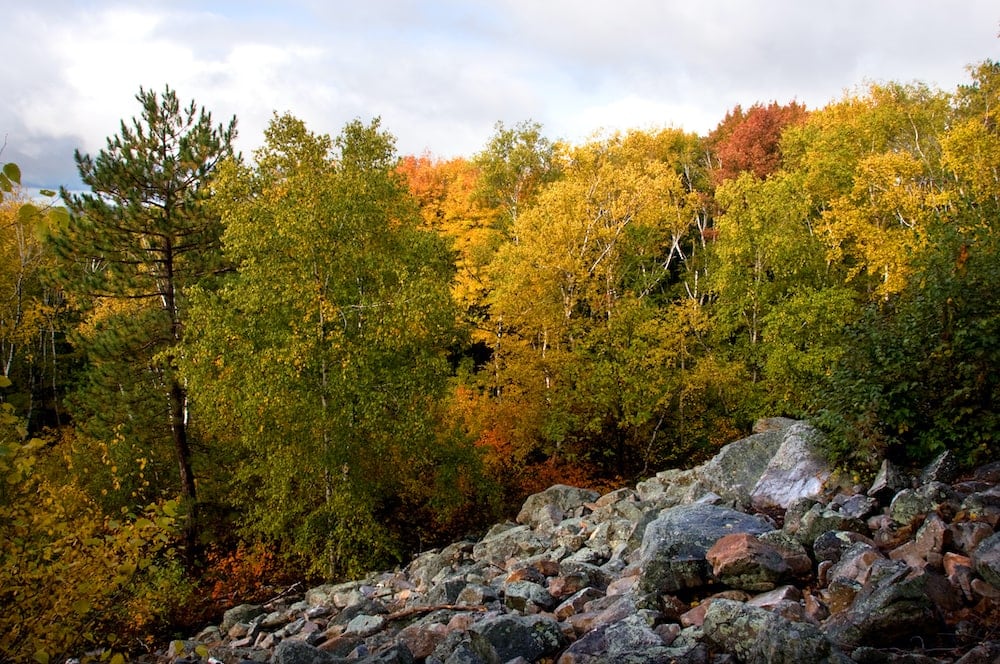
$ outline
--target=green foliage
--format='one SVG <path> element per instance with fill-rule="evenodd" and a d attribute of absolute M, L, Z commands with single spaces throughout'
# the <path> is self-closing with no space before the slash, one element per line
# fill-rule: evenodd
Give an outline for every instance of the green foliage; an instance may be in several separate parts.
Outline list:
<path fill-rule="evenodd" d="M 961 461 L 969 465 L 996 457 L 998 348 L 1000 320 L 994 291 L 1000 277 L 1000 254 L 995 226 L 1000 189 L 996 175 L 997 131 L 991 120 L 999 91 L 997 67 L 988 62 L 973 70 L 975 83 L 960 89 L 952 123 L 932 139 L 941 146 L 941 167 L 947 171 L 938 190 L 914 201 L 911 218 L 920 220 L 913 230 L 920 239 L 910 245 L 903 263 L 909 278 L 883 298 L 871 300 L 857 324 L 850 328 L 848 342 L 852 352 L 844 354 L 823 398 L 826 408 L 821 420 L 834 431 L 833 452 L 838 459 L 856 459 L 873 464 L 884 454 L 896 459 L 924 461 L 945 448 L 957 452 Z"/>
<path fill-rule="evenodd" d="M 310 134 L 302 122 L 285 115 L 273 119 L 254 168 L 230 162 L 218 181 L 218 209 L 228 226 L 222 242 L 237 271 L 216 294 L 200 291 L 195 298 L 185 365 L 198 408 L 219 438 L 241 449 L 244 463 L 235 470 L 236 490 L 254 494 L 246 524 L 252 535 L 287 542 L 294 554 L 328 551 L 314 562 L 329 577 L 395 557 L 397 533 L 385 529 L 383 515 L 400 496 L 417 494 L 417 486 L 434 486 L 458 441 L 438 430 L 433 416 L 448 374 L 447 350 L 458 339 L 449 288 L 453 269 L 440 238 L 419 228 L 418 214 L 397 172 L 392 137 L 373 124 L 349 123 L 337 139 Z"/>
<path fill-rule="evenodd" d="M 49 239 L 64 263 L 60 282 L 75 295 L 84 317 L 74 338 L 85 359 L 81 381 L 70 400 L 77 425 L 92 436 L 109 442 L 114 436 L 143 447 L 156 459 L 173 458 L 176 472 L 149 474 L 162 479 L 154 490 L 179 492 L 190 503 L 194 515 L 196 493 L 187 423 L 186 389 L 176 374 L 174 347 L 182 340 L 187 308 L 185 289 L 213 277 L 222 267 L 219 239 L 222 231 L 220 219 L 206 210 L 212 174 L 220 161 L 232 155 L 235 118 L 226 126 L 213 126 L 210 113 L 191 104 L 182 107 L 175 92 L 168 87 L 160 94 L 142 89 L 136 97 L 142 108 L 141 117 L 121 124 L 119 134 L 108 138 L 106 147 L 94 157 L 76 152 L 75 156 L 81 179 L 91 192 L 80 194 L 61 192 L 72 213 L 66 223 L 53 230 Z M 194 544 L 195 518 L 191 518 L 190 544 Z"/>
<path fill-rule="evenodd" d="M 500 220 L 498 226 L 505 233 L 510 233 L 522 210 L 527 209 L 544 186 L 560 177 L 561 170 L 557 146 L 542 135 L 542 126 L 535 122 L 523 121 L 510 128 L 499 122 L 495 125 L 495 131 L 486 148 L 473 158 L 473 163 L 480 171 L 476 193 L 486 206 L 498 210 Z"/>

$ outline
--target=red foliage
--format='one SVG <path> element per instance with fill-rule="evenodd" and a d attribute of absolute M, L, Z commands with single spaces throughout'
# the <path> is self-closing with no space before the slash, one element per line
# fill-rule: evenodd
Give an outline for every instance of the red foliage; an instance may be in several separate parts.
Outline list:
<path fill-rule="evenodd" d="M 769 105 L 755 104 L 746 113 L 739 105 L 730 111 L 708 138 L 714 152 L 714 162 L 713 177 L 716 183 L 736 177 L 741 172 L 748 171 L 763 179 L 781 166 L 780 137 L 785 128 L 803 122 L 808 113 L 804 105 L 794 102 L 784 105 L 772 101 Z"/>

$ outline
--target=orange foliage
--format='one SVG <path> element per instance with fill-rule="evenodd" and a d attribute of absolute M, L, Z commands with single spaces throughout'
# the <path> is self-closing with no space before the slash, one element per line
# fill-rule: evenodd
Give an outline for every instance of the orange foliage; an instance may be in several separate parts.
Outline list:
<path fill-rule="evenodd" d="M 464 231 L 482 221 L 487 214 L 474 199 L 478 176 L 477 168 L 463 157 L 446 160 L 434 159 L 427 153 L 420 156 L 406 156 L 400 159 L 396 170 L 403 177 L 420 208 L 421 215 L 428 227 L 442 232 L 455 240 L 460 239 Z"/>
<path fill-rule="evenodd" d="M 291 584 L 295 579 L 286 562 L 268 546 L 260 542 L 252 543 L 241 542 L 235 550 L 211 550 L 206 555 L 206 568 L 202 576 L 205 594 L 218 609 L 242 602 L 252 602 L 266 600 L 280 592 L 280 586 Z"/>
<path fill-rule="evenodd" d="M 576 461 L 568 462 L 562 459 L 544 456 L 537 447 L 538 443 L 524 435 L 524 410 L 512 402 L 498 402 L 465 385 L 458 385 L 453 396 L 451 415 L 452 421 L 468 435 L 474 438 L 483 455 L 483 463 L 489 477 L 502 487 L 508 512 L 517 509 L 526 496 L 542 491 L 555 484 L 563 484 L 604 492 L 624 486 L 625 479 L 602 477 L 596 466 Z"/>

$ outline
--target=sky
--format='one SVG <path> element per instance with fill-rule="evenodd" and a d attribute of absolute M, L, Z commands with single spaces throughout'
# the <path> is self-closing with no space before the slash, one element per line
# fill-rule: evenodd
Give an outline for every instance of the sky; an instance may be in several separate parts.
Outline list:
<path fill-rule="evenodd" d="M 239 149 L 248 157 L 263 141 L 263 130 L 275 113 L 292 113 L 315 132 L 336 135 L 349 120 L 377 118 L 396 137 L 398 153 L 470 157 L 485 147 L 497 123 L 539 122 L 548 138 L 579 144 L 599 134 L 619 130 L 676 127 L 705 136 L 736 105 L 796 101 L 817 109 L 871 82 L 920 82 L 949 91 L 968 80 L 967 65 L 1000 58 L 1000 5 L 994 0 L 293 0 L 278 2 L 247 0 L 36 0 L 4 3 L 0 11 L 0 39 L 5 52 L 0 71 L 0 162 L 17 161 L 27 187 L 80 187 L 73 150 L 95 155 L 124 121 L 141 114 L 135 96 L 141 87 L 161 92 L 168 84 L 182 99 L 208 108 L 217 124 L 237 116 Z"/>

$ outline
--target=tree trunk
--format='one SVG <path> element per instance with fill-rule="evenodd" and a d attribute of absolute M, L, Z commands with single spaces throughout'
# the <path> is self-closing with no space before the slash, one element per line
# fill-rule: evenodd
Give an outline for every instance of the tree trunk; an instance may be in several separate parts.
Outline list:
<path fill-rule="evenodd" d="M 186 418 L 185 419 L 186 399 L 185 390 L 177 380 L 173 378 L 170 387 L 171 430 L 180 479 L 182 501 L 188 511 L 188 520 L 185 530 L 185 543 L 189 562 L 193 562 L 197 556 L 196 552 L 198 535 L 197 500 L 195 481 L 191 465 L 191 453 L 187 437 Z"/>

